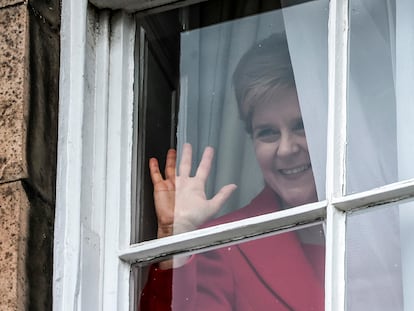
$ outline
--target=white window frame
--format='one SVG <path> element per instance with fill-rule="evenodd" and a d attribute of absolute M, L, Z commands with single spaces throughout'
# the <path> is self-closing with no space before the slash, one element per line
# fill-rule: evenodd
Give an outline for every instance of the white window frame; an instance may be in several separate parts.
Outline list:
<path fill-rule="evenodd" d="M 108 10 L 95 10 L 86 0 L 68 1 L 62 3 L 60 101 L 58 151 L 57 195 L 56 208 L 54 254 L 53 310 L 129 310 L 129 291 L 130 265 L 118 258 L 119 249 L 129 247 L 130 223 L 131 173 L 132 119 L 134 97 L 133 90 L 135 28 L 133 18 L 123 12 L 112 13 Z"/>
<path fill-rule="evenodd" d="M 134 84 L 134 56 L 135 20 L 130 13 L 136 11 L 155 12 L 161 8 L 192 4 L 203 0 L 92 0 L 62 0 L 61 57 L 57 190 L 54 255 L 53 306 L 54 311 L 80 310 L 132 311 L 133 283 L 130 279 L 131 263 L 144 263 L 169 256 L 173 254 L 203 251 L 218 243 L 230 243 L 272 233 L 285 231 L 326 220 L 326 251 L 325 310 L 345 310 L 345 237 L 347 212 L 414 197 L 414 180 L 405 181 L 345 197 L 346 181 L 345 175 L 348 32 L 348 0 L 331 0 L 329 16 L 329 96 L 328 147 L 326 181 L 326 200 L 266 215 L 130 246 L 131 226 L 131 209 L 133 126 Z M 106 8 L 123 10 L 114 13 Z"/>

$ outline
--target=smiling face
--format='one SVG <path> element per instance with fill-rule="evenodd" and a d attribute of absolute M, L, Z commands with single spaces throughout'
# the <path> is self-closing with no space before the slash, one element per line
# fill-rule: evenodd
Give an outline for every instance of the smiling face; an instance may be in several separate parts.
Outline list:
<path fill-rule="evenodd" d="M 317 201 L 316 189 L 305 133 L 296 91 L 292 88 L 281 90 L 275 87 L 268 91 L 262 102 L 254 107 L 251 120 L 252 136 L 257 160 L 261 168 L 266 184 L 271 188 L 279 195 L 283 202 L 284 207 L 291 207 Z"/>

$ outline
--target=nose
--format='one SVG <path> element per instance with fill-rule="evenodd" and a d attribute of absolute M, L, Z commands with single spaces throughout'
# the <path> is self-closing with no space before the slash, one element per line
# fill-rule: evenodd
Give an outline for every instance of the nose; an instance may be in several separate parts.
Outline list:
<path fill-rule="evenodd" d="M 300 149 L 298 138 L 295 134 L 289 131 L 288 132 L 282 133 L 277 148 L 276 152 L 278 157 L 287 157 L 291 156 L 299 151 Z"/>

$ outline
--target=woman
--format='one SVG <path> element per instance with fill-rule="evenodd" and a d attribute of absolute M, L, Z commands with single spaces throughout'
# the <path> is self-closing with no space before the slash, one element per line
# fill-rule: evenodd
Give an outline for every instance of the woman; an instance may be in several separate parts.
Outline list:
<path fill-rule="evenodd" d="M 158 221 L 158 238 L 197 229 L 201 226 L 209 226 L 272 212 L 282 209 L 317 201 L 316 188 L 285 35 L 274 35 L 255 45 L 243 56 L 236 69 L 233 79 L 240 114 L 253 141 L 255 153 L 265 181 L 264 190 L 247 206 L 234 212 L 206 223 L 218 210 L 236 187 L 232 185 L 224 186 L 211 200 L 207 199 L 204 190 L 213 157 L 213 149 L 209 146 L 205 150 L 195 176 L 190 177 L 192 152 L 189 144 L 184 144 L 182 157 L 176 174 L 176 151 L 168 150 L 164 179 L 160 172 L 157 159 L 152 158 L 149 165 L 154 188 L 154 197 Z M 323 287 L 324 239 L 322 231 L 318 226 L 306 231 L 290 232 L 200 254 L 174 262 L 169 260 L 151 268 L 149 279 L 141 297 L 141 310 L 211 310 L 220 311 L 239 310 L 323 310 Z"/>

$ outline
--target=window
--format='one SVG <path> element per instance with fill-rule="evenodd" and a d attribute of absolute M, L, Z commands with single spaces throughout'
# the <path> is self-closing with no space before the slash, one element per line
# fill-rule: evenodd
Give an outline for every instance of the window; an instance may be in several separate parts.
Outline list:
<path fill-rule="evenodd" d="M 173 144 L 181 155 L 184 142 L 192 143 L 192 176 L 206 146 L 212 146 L 216 151 L 207 183 L 207 197 L 211 199 L 225 184 L 236 184 L 238 188 L 215 216 L 228 215 L 217 220 L 216 224 L 277 211 L 281 207 L 272 200 L 275 195 L 291 207 L 318 201 L 318 195 L 324 200 L 327 102 L 327 39 L 328 1 L 283 6 L 275 1 L 245 1 L 235 2 L 211 1 L 165 12 L 137 17 L 138 62 L 142 62 L 137 75 L 145 78 L 140 81 L 137 120 L 142 126 L 137 126 L 137 146 L 143 150 L 137 153 L 138 167 L 144 168 L 138 179 L 144 181 L 137 198 L 140 215 L 136 218 L 139 242 L 156 236 L 156 220 L 150 235 L 150 221 L 155 209 L 152 203 L 153 192 L 148 166 L 149 158 L 155 156 L 164 164 L 167 149 Z M 269 161 L 274 161 L 269 150 L 267 140 L 261 133 L 284 131 L 286 126 L 298 141 L 299 151 L 281 156 L 284 168 L 300 167 L 305 171 L 296 178 L 287 178 L 272 172 Z M 294 227 L 299 237 L 313 237 L 312 250 L 305 249 L 291 266 L 292 272 L 297 272 L 296 264 L 303 261 L 309 266 L 309 270 L 302 271 L 304 275 L 323 270 L 323 258 L 317 263 L 307 259 L 317 248 L 323 256 L 324 242 L 321 223 L 322 215 L 315 213 L 310 222 L 314 221 L 316 225 L 308 228 Z M 235 94 L 254 87 L 250 83 L 259 83 L 266 90 L 249 104 L 257 117 L 250 120 L 244 114 L 241 100 Z M 277 237 L 234 246 L 239 257 L 238 250 L 253 247 L 256 259 L 260 250 L 265 262 L 274 257 L 264 245 L 283 245 Z M 279 297 L 289 306 L 289 299 L 309 304 L 297 289 L 291 297 Z M 146 283 L 146 269 L 137 269 L 140 288 Z M 247 205 L 256 197 L 257 207 L 242 209 L 243 216 L 231 213 Z M 323 274 L 319 281 L 313 280 L 315 288 L 323 289 Z M 234 237 L 238 240 L 246 234 L 238 228 Z M 192 202 L 192 210 L 203 209 Z M 323 293 L 312 295 L 323 301 Z M 251 60 L 241 60 L 249 52 Z M 179 274 L 173 273 L 173 279 L 183 278 Z M 235 282 L 246 284 L 246 277 Z M 293 237 L 297 234 L 288 233 L 282 236 Z M 313 117 L 317 109 L 319 118 Z M 203 279 L 201 269 L 197 275 Z M 315 189 L 314 175 L 318 181 Z M 287 272 L 287 266 L 279 267 Z M 288 109 L 284 114 L 285 101 Z M 278 251 L 289 253 L 290 249 Z M 267 73 L 266 68 L 275 68 Z M 267 93 L 271 88 L 275 94 Z M 269 86 L 268 79 L 274 79 Z M 176 124 L 169 125 L 172 119 Z M 289 282 L 284 280 L 285 288 Z M 268 105 L 278 110 L 269 109 Z M 271 112 L 272 118 L 266 117 Z M 305 43 L 303 37 L 309 38 Z"/>
<path fill-rule="evenodd" d="M 198 159 L 204 146 L 213 140 L 192 139 L 192 135 L 200 135 L 188 124 L 195 120 L 190 110 L 198 106 L 185 105 L 184 96 L 188 96 L 188 104 L 203 91 L 192 86 L 202 83 L 189 74 L 183 79 L 183 68 L 192 69 L 194 64 L 183 64 L 182 51 L 197 52 L 183 49 L 187 41 L 191 47 L 195 36 L 210 36 L 204 29 L 232 25 L 247 20 L 252 23 L 255 16 L 269 16 L 273 11 L 264 6 L 258 11 L 250 7 L 225 18 L 209 13 L 199 20 L 192 20 L 195 10 L 214 7 L 217 1 L 207 1 L 193 7 L 194 1 L 94 1 L 94 6 L 85 0 L 75 4 L 71 1 L 63 1 L 60 125 L 55 237 L 54 310 L 133 310 L 145 271 L 136 268 L 170 256 L 207 251 L 213 246 L 235 247 L 255 238 L 255 243 L 286 230 L 303 229 L 303 225 L 325 224 L 326 250 L 325 279 L 325 310 L 355 310 L 374 300 L 389 301 L 378 286 L 386 277 L 393 298 L 403 310 L 411 310 L 413 303 L 408 294 L 412 286 L 412 250 L 409 241 L 413 221 L 410 200 L 414 194 L 414 184 L 409 163 L 412 154 L 410 92 L 413 78 L 410 46 L 412 1 L 332 1 L 281 1 L 285 6 L 283 23 L 291 46 L 314 45 L 309 49 L 290 48 L 293 68 L 318 191 L 318 202 L 166 238 L 154 241 L 154 218 L 148 187 L 145 155 L 152 154 L 162 158 L 168 146 L 191 140 Z M 240 207 L 255 193 L 248 193 L 246 198 L 235 196 L 226 208 Z M 305 105 L 306 100 L 323 101 L 323 97 L 329 108 L 316 111 L 317 105 Z M 230 86 L 214 89 L 227 99 L 217 101 L 230 103 Z M 244 51 L 229 48 L 223 52 L 235 53 L 233 66 L 250 44 L 246 40 Z M 326 126 L 327 138 L 316 135 L 318 125 Z M 208 83 L 226 86 L 218 75 Z M 317 20 L 313 29 L 305 20 Z M 208 191 L 216 192 L 214 182 Z M 235 115 L 227 111 L 218 115 Z M 222 65 L 205 69 L 226 68 Z M 162 37 L 167 32 L 172 40 Z M 394 256 L 386 256 L 392 248 Z M 372 269 L 360 274 L 369 265 Z M 318 74 L 319 80 L 308 74 Z M 179 136 L 175 137 L 177 123 Z M 122 11 L 109 11 L 108 7 Z"/>

